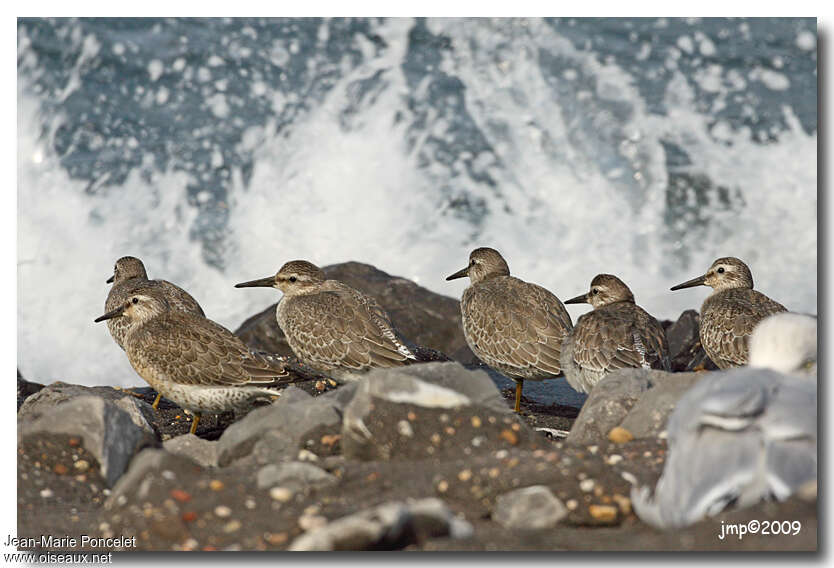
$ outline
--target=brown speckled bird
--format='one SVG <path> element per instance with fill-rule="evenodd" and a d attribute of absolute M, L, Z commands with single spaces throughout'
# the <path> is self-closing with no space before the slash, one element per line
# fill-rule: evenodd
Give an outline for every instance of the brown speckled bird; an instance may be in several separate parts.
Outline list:
<path fill-rule="evenodd" d="M 672 291 L 702 285 L 711 287 L 715 290 L 703 303 L 700 314 L 700 340 L 708 356 L 720 369 L 724 369 L 746 365 L 749 360 L 749 341 L 754 328 L 759 321 L 772 314 L 787 311 L 785 307 L 760 292 L 753 290 L 753 278 L 750 270 L 744 262 L 734 256 L 716 259 L 705 274 L 672 287 Z"/>
<path fill-rule="evenodd" d="M 161 394 L 194 414 L 190 433 L 195 433 L 201 414 L 205 412 L 216 413 L 246 408 L 256 401 L 270 399 L 280 393 L 271 388 L 294 381 L 284 361 L 279 358 L 250 352 L 241 340 L 224 327 L 203 317 L 173 309 L 166 295 L 155 284 L 136 288 L 123 304 L 97 318 L 96 322 L 118 318 L 129 321 L 124 344 L 129 361 L 138 374 L 153 388 Z"/>
<path fill-rule="evenodd" d="M 310 262 L 296 260 L 285 263 L 274 276 L 236 284 L 236 288 L 253 287 L 270 287 L 280 289 L 284 294 L 276 309 L 277 323 L 284 333 L 291 348 L 300 361 L 318 371 L 331 374 L 335 371 L 347 371 L 366 370 L 373 367 L 393 367 L 407 364 L 416 358 L 392 324 L 388 315 L 375 299 L 336 280 L 327 280 L 322 270 Z"/>
<path fill-rule="evenodd" d="M 619 368 L 652 368 L 670 370 L 669 354 L 665 332 L 658 321 L 635 303 L 633 294 L 626 284 L 614 275 L 600 274 L 592 280 L 589 292 L 566 301 L 565 304 L 590 303 L 594 310 L 580 316 L 573 331 L 564 343 L 561 360 L 567 381 L 577 392 L 589 392 L 607 374 Z"/>
<path fill-rule="evenodd" d="M 114 274 L 105 282 L 113 284 L 105 301 L 105 312 L 110 312 L 123 304 L 137 288 L 148 286 L 157 287 L 167 300 L 171 308 L 204 317 L 204 313 L 198 302 L 189 294 L 181 288 L 165 280 L 149 280 L 143 263 L 140 259 L 130 256 L 124 256 L 117 260 L 114 267 Z M 120 348 L 125 349 L 124 342 L 130 323 L 129 318 L 112 318 L 107 321 L 107 327 L 111 335 Z M 152 406 L 157 409 L 161 396 L 158 394 Z"/>
<path fill-rule="evenodd" d="M 483 362 L 516 382 L 515 411 L 519 411 L 524 380 L 540 380 L 561 374 L 560 355 L 562 341 L 572 328 L 570 317 L 560 300 L 545 288 L 511 276 L 507 263 L 498 251 L 485 247 L 472 250 L 468 266 L 445 279 L 450 280 L 469 276 L 471 284 L 464 292 L 461 301 L 462 324 L 466 340 L 470 348 Z"/>
<path fill-rule="evenodd" d="M 201 316 L 205 315 L 199 303 L 183 289 L 165 280 L 149 280 L 143 263 L 140 259 L 130 256 L 126 256 L 117 260 L 114 267 L 114 273 L 106 282 L 114 284 L 108 294 L 105 305 L 105 311 L 109 311 L 124 303 L 131 293 L 132 289 L 149 284 L 158 286 L 168 301 L 171 308 Z M 120 347 L 124 349 L 123 344 L 129 322 L 123 318 L 114 318 L 106 323 L 113 338 Z"/>

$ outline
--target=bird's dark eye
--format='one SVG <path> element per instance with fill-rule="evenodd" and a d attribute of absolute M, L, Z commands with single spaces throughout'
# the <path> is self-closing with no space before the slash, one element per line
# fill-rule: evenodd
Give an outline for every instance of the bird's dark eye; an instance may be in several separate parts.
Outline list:
<path fill-rule="evenodd" d="M 133 299 L 132 297 L 132 302 L 134 305 L 139 303 L 139 302 L 138 298 L 134 297 Z"/>
<path fill-rule="evenodd" d="M 719 274 L 723 274 L 725 271 L 725 269 L 723 267 L 719 267 L 717 270 L 717 271 Z"/>
<path fill-rule="evenodd" d="M 599 292 L 599 290 L 595 288 L 592 289 L 592 294 L 597 295 Z"/>
<path fill-rule="evenodd" d="M 290 282 L 296 282 L 297 280 L 296 276 L 291 276 L 289 279 Z"/>
<path fill-rule="evenodd" d="M 477 263 L 476 262 L 473 258 L 470 262 L 470 265 L 473 266 Z"/>

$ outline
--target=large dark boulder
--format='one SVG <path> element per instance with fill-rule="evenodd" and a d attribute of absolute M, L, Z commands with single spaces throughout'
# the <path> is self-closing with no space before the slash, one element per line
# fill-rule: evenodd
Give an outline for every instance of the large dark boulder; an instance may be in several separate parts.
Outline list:
<path fill-rule="evenodd" d="M 440 351 L 464 363 L 469 363 L 475 358 L 466 343 L 462 330 L 459 303 L 457 299 L 432 292 L 407 279 L 390 275 L 370 265 L 357 262 L 348 262 L 323 267 L 327 278 L 339 280 L 376 298 L 388 313 L 397 329 L 409 340 L 419 346 Z M 293 355 L 278 324 L 275 315 L 276 303 L 245 320 L 235 332 L 250 348 L 285 355 Z"/>

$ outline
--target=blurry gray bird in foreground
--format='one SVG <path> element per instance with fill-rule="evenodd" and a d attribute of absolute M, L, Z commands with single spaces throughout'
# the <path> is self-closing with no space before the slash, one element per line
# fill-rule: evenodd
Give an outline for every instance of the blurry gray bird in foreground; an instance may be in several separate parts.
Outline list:
<path fill-rule="evenodd" d="M 807 482 L 816 482 L 817 462 L 817 404 L 816 365 L 809 374 L 809 361 L 816 361 L 816 318 L 794 314 L 777 314 L 771 322 L 764 321 L 754 333 L 751 364 L 769 363 L 772 368 L 748 367 L 713 373 L 701 380 L 681 398 L 667 425 L 669 448 L 668 458 L 653 495 L 649 487 L 633 488 L 631 496 L 635 512 L 646 523 L 665 529 L 687 526 L 730 507 L 745 508 L 764 500 L 785 500 Z M 781 357 L 760 350 L 761 358 L 756 357 L 757 348 L 778 346 Z"/>

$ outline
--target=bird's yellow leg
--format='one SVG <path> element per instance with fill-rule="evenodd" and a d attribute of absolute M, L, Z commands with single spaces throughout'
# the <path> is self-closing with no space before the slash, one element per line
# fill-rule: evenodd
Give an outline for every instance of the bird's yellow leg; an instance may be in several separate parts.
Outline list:
<path fill-rule="evenodd" d="M 201 414 L 195 412 L 193 416 L 192 423 L 190 431 L 191 434 L 196 434 L 197 426 L 200 420 L 201 416 Z"/>
<path fill-rule="evenodd" d="M 152 407 L 154 410 L 158 409 L 158 406 L 162 396 L 161 393 L 157 393 L 157 395 L 152 405 Z"/>
<path fill-rule="evenodd" d="M 515 406 L 514 409 L 517 414 L 520 410 L 521 396 L 522 395 L 523 381 L 519 380 L 516 383 Z"/>

